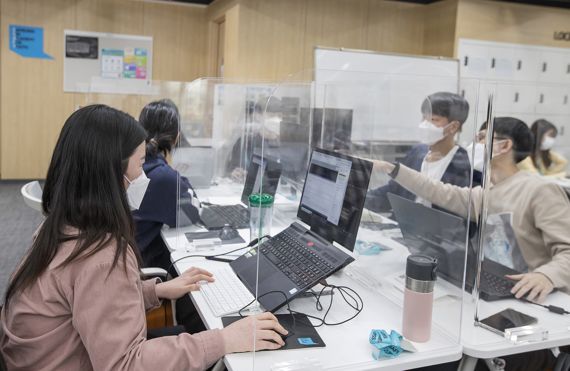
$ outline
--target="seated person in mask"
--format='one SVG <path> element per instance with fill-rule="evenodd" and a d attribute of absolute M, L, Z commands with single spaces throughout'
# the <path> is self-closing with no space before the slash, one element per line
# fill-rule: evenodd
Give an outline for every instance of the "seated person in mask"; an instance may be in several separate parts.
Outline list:
<path fill-rule="evenodd" d="M 230 174 L 231 178 L 237 181 L 243 181 L 253 153 L 261 154 L 263 144 L 263 151 L 266 156 L 276 152 L 279 146 L 279 137 L 281 117 L 281 104 L 279 99 L 272 97 L 266 105 L 265 99 L 250 107 L 245 124 L 239 128 L 239 133 L 235 133 L 237 137 L 228 158 L 226 166 L 226 171 Z"/>
<path fill-rule="evenodd" d="M 170 166 L 172 153 L 180 137 L 179 125 L 180 117 L 178 109 L 174 103 L 168 99 L 148 103 L 140 113 L 139 122 L 146 131 L 146 154 L 143 166 L 144 173 L 150 180 L 139 209 L 132 212 L 136 225 L 136 241 L 145 267 L 160 267 L 167 270 L 171 264 L 170 253 L 163 240 L 160 233 L 164 224 L 174 228 L 178 225 L 185 225 L 200 222 L 200 203 L 189 181 Z"/>
<path fill-rule="evenodd" d="M 555 288 L 570 292 L 570 235 L 568 231 L 570 227 L 570 202 L 564 191 L 557 185 L 518 169 L 517 164 L 530 154 L 533 144 L 533 136 L 526 124 L 516 118 L 501 117 L 494 119 L 494 130 L 491 167 L 491 184 L 487 191 L 488 199 L 488 215 L 509 215 L 520 253 L 530 272 L 507 277 L 518 281 L 511 291 L 519 299 L 527 294 L 527 299 L 541 301 Z M 454 213 L 466 217 L 470 207 L 472 216 L 475 220 L 479 217 L 483 191 L 480 186 L 473 188 L 471 195 L 469 188 L 446 184 L 428 177 L 402 164 L 394 164 L 383 161 L 375 161 L 375 167 L 388 174 L 398 183 L 412 193 Z M 491 222 L 493 218 L 488 218 L 487 223 Z"/>
<path fill-rule="evenodd" d="M 518 165 L 520 169 L 545 176 L 556 178 L 566 178 L 566 168 L 568 161 L 561 155 L 552 150 L 558 134 L 558 130 L 555 125 L 548 121 L 543 119 L 539 119 L 532 124 L 531 129 L 535 139 L 534 149 L 531 155 L 524 160 Z"/>
<path fill-rule="evenodd" d="M 427 97 L 422 104 L 421 109 L 423 120 L 419 126 L 420 136 L 422 143 L 413 147 L 408 153 L 402 163 L 406 166 L 419 172 L 430 178 L 462 187 L 470 185 L 471 170 L 467 152 L 461 147 L 456 144 L 454 138 L 467 118 L 469 110 L 469 104 L 464 98 L 456 94 L 445 92 L 438 92 Z M 431 206 L 430 202 L 410 192 L 396 182 L 391 181 L 386 185 L 369 191 L 366 198 L 365 207 L 375 212 L 382 212 L 389 211 L 391 207 L 387 197 L 388 192 Z"/>

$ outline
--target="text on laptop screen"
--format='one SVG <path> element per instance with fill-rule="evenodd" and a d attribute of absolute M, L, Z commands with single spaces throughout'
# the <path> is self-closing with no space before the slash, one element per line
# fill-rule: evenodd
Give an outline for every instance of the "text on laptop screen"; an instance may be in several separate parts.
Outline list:
<path fill-rule="evenodd" d="M 372 169 L 372 162 L 322 149 L 313 149 L 307 173 L 297 217 L 310 226 L 312 230 L 328 241 L 335 241 L 349 250 L 353 249 Z"/>
<path fill-rule="evenodd" d="M 338 225 L 352 164 L 350 160 L 332 156 L 323 153 L 315 152 L 311 160 L 304 190 L 301 201 L 301 207 L 318 213 L 325 217 L 327 221 L 335 225 Z"/>

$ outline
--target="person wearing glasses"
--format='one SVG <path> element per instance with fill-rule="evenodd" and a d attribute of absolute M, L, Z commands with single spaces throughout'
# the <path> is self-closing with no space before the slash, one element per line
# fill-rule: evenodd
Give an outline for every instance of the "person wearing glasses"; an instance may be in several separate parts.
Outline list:
<path fill-rule="evenodd" d="M 570 201 L 562 188 L 555 184 L 518 169 L 517 164 L 529 155 L 533 147 L 533 136 L 526 124 L 520 120 L 510 117 L 499 117 L 494 119 L 494 129 L 491 165 L 491 184 L 488 188 L 488 216 L 497 216 L 509 220 L 519 249 L 529 271 L 508 277 L 516 282 L 512 290 L 516 298 L 525 297 L 529 300 L 543 301 L 554 288 L 570 293 L 570 236 L 567 232 L 570 228 Z M 454 213 L 466 217 L 470 208 L 472 217 L 477 220 L 481 210 L 481 202 L 484 190 L 479 186 L 472 189 L 450 185 L 428 177 L 399 163 L 395 164 L 383 161 L 375 161 L 375 168 L 388 174 L 398 183 L 412 193 Z M 514 261 L 516 251 L 509 252 Z M 485 133 L 481 132 L 479 137 L 484 137 Z"/>

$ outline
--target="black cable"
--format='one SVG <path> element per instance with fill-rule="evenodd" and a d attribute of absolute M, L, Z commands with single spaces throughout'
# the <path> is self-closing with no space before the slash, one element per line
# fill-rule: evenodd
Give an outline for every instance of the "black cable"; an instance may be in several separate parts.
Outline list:
<path fill-rule="evenodd" d="M 364 307 L 364 302 L 358 293 L 354 290 L 346 286 L 338 286 L 325 284 L 317 296 L 316 307 L 317 311 L 322 311 L 323 309 L 321 301 L 321 295 L 327 287 L 331 289 L 330 301 L 323 317 L 321 318 L 301 312 L 295 311 L 291 312 L 304 315 L 321 322 L 313 327 L 319 327 L 324 325 L 331 326 L 335 326 L 343 324 L 350 321 L 360 314 Z M 347 304 L 357 312 L 350 317 L 342 321 L 334 323 L 327 322 L 326 319 L 333 305 L 334 290 L 338 290 L 341 295 Z M 355 305 L 348 301 L 346 297 L 348 297 L 354 301 Z"/>
<path fill-rule="evenodd" d="M 203 254 L 195 255 L 187 255 L 175 260 L 171 263 L 167 269 L 167 273 L 170 273 L 170 271 L 176 263 L 180 261 L 188 258 L 199 257 L 208 258 L 221 256 L 230 254 L 234 252 L 248 248 L 253 246 L 257 244 L 257 243 L 265 238 L 269 238 L 271 236 L 267 235 L 255 239 L 249 242 L 249 244 L 245 246 L 232 250 L 228 251 L 224 253 L 209 255 L 201 255 Z"/>
<path fill-rule="evenodd" d="M 303 315 L 321 322 L 317 325 L 309 324 L 316 328 L 324 325 L 331 326 L 337 326 L 348 322 L 355 318 L 362 312 L 364 306 L 364 302 L 358 293 L 354 290 L 346 286 L 338 286 L 326 284 L 323 284 L 323 288 L 315 295 L 316 299 L 316 308 L 318 311 L 322 311 L 321 296 L 326 288 L 331 288 L 330 301 L 326 311 L 322 318 L 302 312 L 292 310 L 290 307 L 290 303 L 287 299 L 287 295 L 283 291 L 275 290 L 264 293 L 251 301 L 239 310 L 237 314 L 241 317 L 244 317 L 242 311 L 251 305 L 258 299 L 266 295 L 273 293 L 280 293 L 285 297 L 286 301 L 287 311 L 292 315 L 294 326 L 296 326 L 295 314 Z M 334 323 L 330 323 L 325 320 L 332 307 L 334 296 L 334 290 L 338 290 L 341 295 L 347 304 L 357 312 L 350 317 L 342 321 Z M 345 295 L 354 301 L 355 305 L 348 301 Z"/>
<path fill-rule="evenodd" d="M 525 298 L 520 298 L 521 301 L 539 306 L 544 308 L 551 312 L 562 315 L 566 314 L 570 314 L 570 312 L 566 311 L 564 308 L 552 305 L 545 305 L 535 302 L 529 300 Z"/>

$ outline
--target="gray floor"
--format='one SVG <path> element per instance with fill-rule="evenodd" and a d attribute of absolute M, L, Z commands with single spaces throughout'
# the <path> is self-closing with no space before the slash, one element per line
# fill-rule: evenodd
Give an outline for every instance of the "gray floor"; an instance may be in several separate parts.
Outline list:
<path fill-rule="evenodd" d="M 19 189 L 27 182 L 4 181 L 0 181 L 0 296 L 0 303 L 3 303 L 5 290 L 10 276 L 13 271 L 30 245 L 32 236 L 34 232 L 43 219 L 41 213 L 32 209 L 25 204 Z"/>

